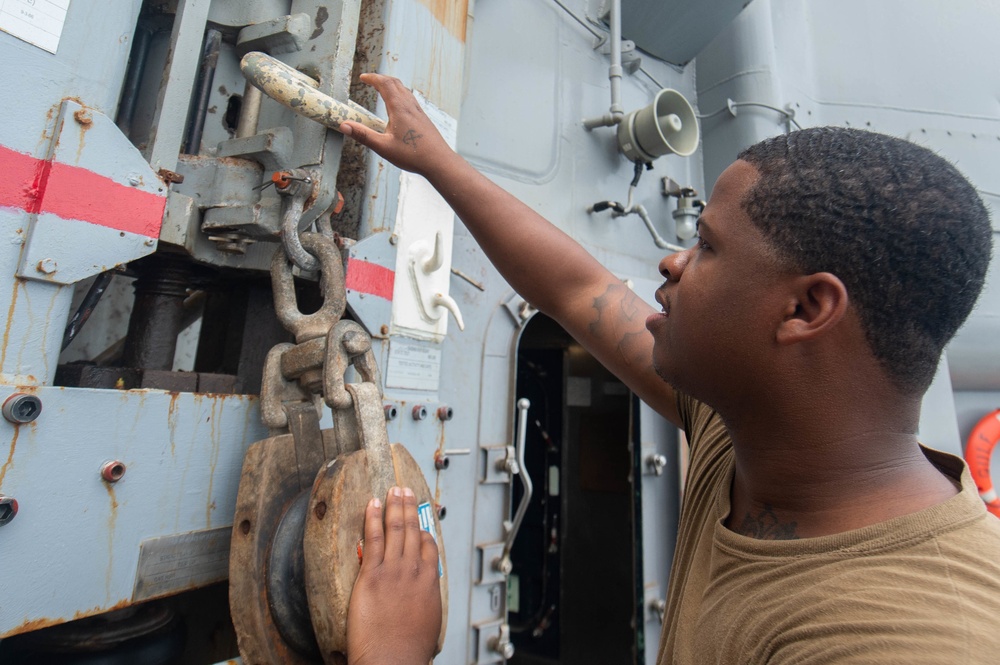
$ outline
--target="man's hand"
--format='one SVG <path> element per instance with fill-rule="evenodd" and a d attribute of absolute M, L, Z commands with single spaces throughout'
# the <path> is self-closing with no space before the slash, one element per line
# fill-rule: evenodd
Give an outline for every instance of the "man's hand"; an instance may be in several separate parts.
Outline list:
<path fill-rule="evenodd" d="M 387 494 L 385 510 L 385 531 L 382 525 L 382 508 L 378 499 L 372 499 L 366 508 L 363 559 L 350 601 L 347 626 L 348 656 L 350 665 L 427 665 L 434 655 L 441 626 L 442 614 L 437 547 L 431 534 L 420 528 L 415 495 L 411 490 L 394 487 Z"/>
<path fill-rule="evenodd" d="M 361 81 L 373 86 L 382 97 L 386 105 L 388 116 L 388 125 L 384 135 L 354 122 L 345 122 L 340 125 L 340 131 L 367 147 L 402 169 L 425 175 L 441 160 L 454 153 L 420 106 L 413 94 L 396 78 L 370 73 L 361 74 Z"/>

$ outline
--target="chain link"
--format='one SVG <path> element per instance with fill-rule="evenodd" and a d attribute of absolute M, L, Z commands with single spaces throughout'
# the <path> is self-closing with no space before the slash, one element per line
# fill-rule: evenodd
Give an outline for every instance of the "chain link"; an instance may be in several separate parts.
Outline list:
<path fill-rule="evenodd" d="M 270 265 L 276 314 L 284 326 L 294 335 L 296 343 L 282 343 L 272 348 L 265 361 L 261 395 L 262 421 L 274 433 L 289 431 L 294 436 L 300 477 L 304 475 L 303 465 L 316 468 L 317 460 L 360 449 L 368 450 L 371 488 L 384 493 L 392 468 L 385 429 L 380 372 L 372 348 L 371 338 L 361 325 L 351 320 L 342 320 L 346 305 L 345 269 L 337 238 L 327 222 L 320 226 L 321 233 L 298 233 L 296 221 L 290 224 Z M 323 303 L 315 313 L 305 314 L 298 307 L 291 264 L 301 265 L 293 256 L 295 246 L 304 250 L 315 263 Z M 318 424 L 324 401 L 332 410 L 335 433 L 325 445 Z M 346 374 L 353 368 L 360 379 L 359 383 L 346 383 Z M 292 193 L 287 210 L 301 210 L 295 202 L 300 193 Z M 290 190 L 299 184 L 292 180 L 285 189 Z M 295 242 L 288 242 L 294 234 Z"/>

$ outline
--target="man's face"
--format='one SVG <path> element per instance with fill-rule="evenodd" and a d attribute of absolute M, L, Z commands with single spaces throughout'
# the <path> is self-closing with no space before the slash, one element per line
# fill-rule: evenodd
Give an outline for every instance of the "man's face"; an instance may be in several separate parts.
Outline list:
<path fill-rule="evenodd" d="M 656 292 L 656 298 L 664 310 L 647 318 L 646 327 L 654 336 L 653 363 L 658 374 L 678 389 L 717 407 L 731 393 L 749 388 L 767 365 L 769 353 L 775 346 L 775 330 L 786 308 L 787 292 L 779 286 L 790 273 L 781 269 L 771 249 L 741 206 L 743 198 L 758 176 L 756 169 L 746 162 L 737 161 L 720 176 L 699 222 L 699 242 L 695 247 L 662 259 L 659 268 L 666 281 Z"/>

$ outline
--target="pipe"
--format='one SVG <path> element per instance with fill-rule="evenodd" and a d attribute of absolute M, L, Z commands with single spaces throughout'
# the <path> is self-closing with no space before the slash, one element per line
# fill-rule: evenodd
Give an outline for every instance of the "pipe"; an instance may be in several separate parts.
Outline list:
<path fill-rule="evenodd" d="M 235 137 L 238 138 L 244 138 L 257 134 L 262 100 L 263 96 L 262 92 L 248 80 L 245 85 Z"/>
<path fill-rule="evenodd" d="M 133 54 L 134 58 L 130 63 L 124 84 L 116 121 L 117 125 L 123 134 L 128 138 L 138 98 L 138 94 L 151 45 L 152 37 L 152 31 L 139 25 L 135 32 L 135 41 L 133 45 Z"/>
<path fill-rule="evenodd" d="M 196 101 L 190 117 L 189 131 L 184 151 L 187 154 L 199 154 L 202 137 L 216 69 L 222 38 L 221 32 L 211 27 L 206 34 L 201 65 Z"/>
<path fill-rule="evenodd" d="M 610 57 L 609 76 L 611 96 L 611 104 L 608 113 L 598 117 L 584 120 L 584 127 L 589 130 L 603 126 L 611 126 L 619 124 L 624 119 L 624 112 L 621 102 L 621 82 L 623 70 L 621 63 L 621 0 L 612 0 L 610 12 Z"/>

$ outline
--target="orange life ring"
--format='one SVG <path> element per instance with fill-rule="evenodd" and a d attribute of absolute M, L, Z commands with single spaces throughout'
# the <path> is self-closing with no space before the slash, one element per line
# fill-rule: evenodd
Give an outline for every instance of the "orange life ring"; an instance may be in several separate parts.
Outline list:
<path fill-rule="evenodd" d="M 990 459 L 994 448 L 1000 440 L 1000 408 L 982 418 L 973 429 L 967 441 L 965 452 L 965 458 L 980 495 L 991 513 L 1000 517 L 1000 498 L 994 488 L 990 476 Z"/>

